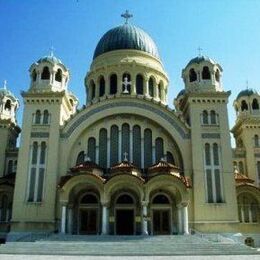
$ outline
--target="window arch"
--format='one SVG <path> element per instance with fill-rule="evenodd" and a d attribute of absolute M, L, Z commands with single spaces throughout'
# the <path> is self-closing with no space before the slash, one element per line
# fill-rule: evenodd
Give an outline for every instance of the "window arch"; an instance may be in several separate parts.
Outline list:
<path fill-rule="evenodd" d="M 101 76 L 99 82 L 99 95 L 100 97 L 104 96 L 105 92 L 105 80 L 103 76 Z"/>
<path fill-rule="evenodd" d="M 90 85 L 91 93 L 91 97 L 90 97 L 92 101 L 95 97 L 96 95 L 95 91 L 96 93 L 96 89 L 95 84 L 93 80 L 91 80 Z"/>
<path fill-rule="evenodd" d="M 43 124 L 49 124 L 49 114 L 48 110 L 44 110 L 43 115 Z"/>
<path fill-rule="evenodd" d="M 40 110 L 37 110 L 35 116 L 35 124 L 40 124 L 41 122 L 41 114 Z"/>
<path fill-rule="evenodd" d="M 95 194 L 91 193 L 89 193 L 85 194 L 82 198 L 81 197 L 80 204 L 98 204 L 99 200 L 98 198 Z"/>
<path fill-rule="evenodd" d="M 259 136 L 257 135 L 254 136 L 254 141 L 255 147 L 259 147 L 260 146 L 259 141 Z"/>
<path fill-rule="evenodd" d="M 215 111 L 213 110 L 210 111 L 210 116 L 211 124 L 217 124 L 217 115 Z"/>
<path fill-rule="evenodd" d="M 77 157 L 76 164 L 77 165 L 84 163 L 85 155 L 84 151 L 80 151 Z"/>
<path fill-rule="evenodd" d="M 134 200 L 133 197 L 128 194 L 123 194 L 119 196 L 116 201 L 116 204 L 134 204 Z"/>
<path fill-rule="evenodd" d="M 149 80 L 148 84 L 149 86 L 149 96 L 154 97 L 154 81 L 152 77 L 150 77 Z"/>
<path fill-rule="evenodd" d="M 46 142 L 41 142 L 41 147 L 40 160 L 40 164 L 45 164 L 46 156 L 46 150 L 47 146 L 46 148 Z"/>
<path fill-rule="evenodd" d="M 192 67 L 189 71 L 189 81 L 192 82 L 196 81 L 197 79 L 197 75 L 194 69 Z"/>
<path fill-rule="evenodd" d="M 131 75 L 128 73 L 124 73 L 122 77 L 122 81 L 124 82 L 126 78 L 128 83 L 129 82 L 131 81 Z M 126 86 L 125 87 L 123 83 L 122 86 L 123 93 L 126 89 L 129 94 L 131 91 L 131 85 L 129 84 Z"/>
<path fill-rule="evenodd" d="M 163 194 L 158 194 L 153 198 L 152 203 L 153 204 L 170 204 L 170 202 L 167 196 Z"/>
<path fill-rule="evenodd" d="M 259 104 L 257 99 L 255 99 L 257 98 L 253 99 L 252 106 L 253 111 L 254 110 L 258 110 L 259 108 Z"/>
<path fill-rule="evenodd" d="M 37 79 L 37 74 L 35 68 L 32 73 L 32 79 L 34 83 Z"/>
<path fill-rule="evenodd" d="M 247 110 L 248 110 L 248 105 L 246 101 L 244 100 L 242 100 L 241 105 L 241 109 L 242 111 Z"/>
<path fill-rule="evenodd" d="M 218 69 L 217 69 L 215 73 L 215 78 L 218 83 L 220 80 L 220 73 Z"/>
<path fill-rule="evenodd" d="M 41 76 L 41 79 L 44 80 L 49 80 L 50 78 L 50 72 L 48 67 L 46 65 L 43 69 Z"/>
<path fill-rule="evenodd" d="M 107 167 L 107 130 L 105 128 L 101 128 L 99 134 L 99 163 L 100 167 L 105 168 Z"/>
<path fill-rule="evenodd" d="M 204 66 L 202 72 L 202 79 L 207 80 L 209 80 L 211 78 L 209 68 L 208 66 Z"/>
<path fill-rule="evenodd" d="M 156 157 L 156 162 L 159 162 L 164 156 L 164 146 L 163 139 L 158 137 L 158 139 L 157 137 L 155 141 Z"/>
<path fill-rule="evenodd" d="M 206 125 L 207 124 L 209 124 L 208 117 L 208 113 L 205 109 L 202 114 L 202 123 Z"/>
<path fill-rule="evenodd" d="M 143 95 L 143 81 L 144 83 L 143 76 L 140 74 L 139 73 L 136 77 L 136 93 L 142 95 Z"/>
<path fill-rule="evenodd" d="M 56 73 L 55 74 L 55 81 L 60 82 L 62 82 L 62 73 L 61 69 L 58 69 Z"/>
<path fill-rule="evenodd" d="M 96 160 L 96 141 L 94 137 L 90 137 L 88 140 L 88 157 L 89 157 L 91 161 L 95 162 Z"/>
<path fill-rule="evenodd" d="M 118 161 L 118 153 L 119 135 L 119 131 L 118 126 L 114 125 L 111 126 L 110 137 L 110 143 L 111 141 L 110 150 L 110 164 L 111 166 L 117 163 Z"/>
<path fill-rule="evenodd" d="M 7 111 L 11 111 L 11 100 L 9 99 L 8 98 L 5 104 L 4 109 Z"/>
<path fill-rule="evenodd" d="M 149 129 L 145 129 L 144 132 L 144 164 L 144 168 L 147 168 L 151 166 L 153 162 L 152 155 L 152 131 Z"/>
<path fill-rule="evenodd" d="M 110 94 L 116 94 L 117 92 L 117 76 L 116 74 L 112 74 L 110 77 Z"/>

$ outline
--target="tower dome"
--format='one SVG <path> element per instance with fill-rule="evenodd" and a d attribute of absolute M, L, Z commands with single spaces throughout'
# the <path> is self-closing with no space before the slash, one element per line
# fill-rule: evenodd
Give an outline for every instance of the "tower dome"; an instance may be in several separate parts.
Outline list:
<path fill-rule="evenodd" d="M 94 54 L 93 59 L 103 54 L 111 51 L 120 50 L 124 50 L 129 49 L 142 51 L 147 53 L 160 60 L 157 46 L 153 40 L 145 31 L 138 27 L 127 23 L 116 27 L 112 29 L 105 33 L 98 43 L 95 50 Z"/>

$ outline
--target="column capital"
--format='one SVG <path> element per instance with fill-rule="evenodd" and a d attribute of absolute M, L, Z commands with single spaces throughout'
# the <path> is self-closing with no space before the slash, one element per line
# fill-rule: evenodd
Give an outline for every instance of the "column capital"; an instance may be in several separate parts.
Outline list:
<path fill-rule="evenodd" d="M 141 204 L 143 207 L 147 207 L 149 205 L 149 201 L 142 201 Z"/>
<path fill-rule="evenodd" d="M 110 201 L 101 201 L 101 205 L 104 207 L 107 207 L 107 209 L 110 205 Z"/>

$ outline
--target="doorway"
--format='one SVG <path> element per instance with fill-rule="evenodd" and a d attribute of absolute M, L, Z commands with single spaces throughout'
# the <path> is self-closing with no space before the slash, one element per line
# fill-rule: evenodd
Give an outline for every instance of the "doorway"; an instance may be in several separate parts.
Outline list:
<path fill-rule="evenodd" d="M 132 209 L 117 209 L 116 212 L 116 234 L 119 235 L 133 235 L 134 233 L 134 210 Z"/>
<path fill-rule="evenodd" d="M 153 234 L 156 235 L 169 235 L 170 233 L 170 210 L 166 209 L 163 209 L 159 210 L 153 210 Z"/>
<path fill-rule="evenodd" d="M 80 212 L 80 234 L 86 234 L 90 235 L 93 234 L 93 235 L 98 233 L 98 224 L 97 220 L 98 218 L 98 214 L 97 209 L 81 209 Z"/>

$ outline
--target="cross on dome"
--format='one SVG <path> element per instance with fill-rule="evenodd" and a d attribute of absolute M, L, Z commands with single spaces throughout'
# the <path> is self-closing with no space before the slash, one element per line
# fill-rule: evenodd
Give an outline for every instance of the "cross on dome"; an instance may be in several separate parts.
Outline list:
<path fill-rule="evenodd" d="M 52 45 L 50 48 L 50 56 L 53 57 L 54 57 L 54 51 L 55 49 Z"/>
<path fill-rule="evenodd" d="M 121 14 L 121 17 L 125 18 L 125 24 L 128 24 L 128 19 L 129 19 L 134 16 L 128 12 L 130 11 L 126 10 L 125 13 Z"/>
<path fill-rule="evenodd" d="M 127 89 L 128 84 L 130 86 L 131 85 L 131 81 L 130 80 L 129 82 L 127 77 L 125 77 L 123 82 L 122 83 L 124 87 L 123 93 L 126 94 L 130 93 L 129 92 Z"/>
<path fill-rule="evenodd" d="M 7 89 L 7 80 L 4 80 L 4 83 L 3 88 L 6 89 Z"/>
<path fill-rule="evenodd" d="M 198 56 L 201 57 L 202 55 L 202 50 L 204 50 L 200 47 L 198 47 L 197 51 L 198 49 Z"/>

